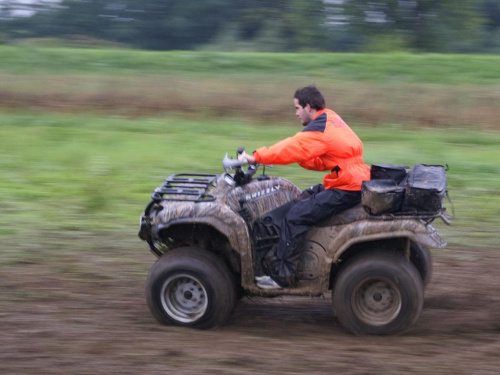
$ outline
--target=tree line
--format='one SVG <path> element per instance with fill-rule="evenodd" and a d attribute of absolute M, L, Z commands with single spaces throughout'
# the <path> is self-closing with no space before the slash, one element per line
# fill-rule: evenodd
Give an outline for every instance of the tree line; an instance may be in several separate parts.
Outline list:
<path fill-rule="evenodd" d="M 422 52 L 500 52 L 500 0 L 244 0 L 41 0 L 30 3 L 20 0 L 2 0 L 0 4 L 0 43 L 10 43 L 27 38 L 66 38 L 85 37 L 124 45 L 135 48 L 158 50 L 184 50 L 195 49 L 273 51 L 380 51 L 403 50 Z"/>

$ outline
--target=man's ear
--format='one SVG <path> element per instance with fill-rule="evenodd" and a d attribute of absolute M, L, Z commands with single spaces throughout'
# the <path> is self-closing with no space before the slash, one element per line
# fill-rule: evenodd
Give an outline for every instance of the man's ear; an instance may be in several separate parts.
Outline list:
<path fill-rule="evenodd" d="M 307 105 L 303 108 L 309 113 L 311 112 L 311 108 L 310 104 L 305 104 Z"/>

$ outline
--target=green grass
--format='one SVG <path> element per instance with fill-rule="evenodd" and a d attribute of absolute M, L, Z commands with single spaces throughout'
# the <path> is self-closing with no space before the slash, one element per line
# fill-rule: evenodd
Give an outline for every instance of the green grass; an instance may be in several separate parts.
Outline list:
<path fill-rule="evenodd" d="M 0 46 L 0 72 L 24 74 L 68 74 L 77 72 L 81 74 L 101 74 L 107 76 L 118 76 L 129 73 L 163 75 L 188 75 L 219 76 L 236 75 L 240 77 L 247 74 L 254 80 L 256 73 L 271 76 L 278 80 L 287 80 L 291 76 L 301 76 L 313 81 L 329 80 L 344 81 L 392 82 L 464 84 L 500 84 L 500 77 L 498 71 L 500 56 L 490 55 L 455 55 L 398 53 L 376 54 L 302 53 L 241 53 L 190 51 L 156 52 L 119 49 L 107 50 L 15 47 L 9 46 Z"/>
<path fill-rule="evenodd" d="M 128 240 L 136 235 L 138 219 L 149 199 L 151 192 L 170 174 L 182 172 L 222 173 L 221 161 L 225 151 L 234 154 L 237 147 L 244 146 L 249 150 L 272 143 L 299 130 L 299 124 L 287 126 L 271 124 L 264 126 L 243 120 L 208 121 L 173 117 L 137 119 L 91 117 L 64 115 L 0 113 L 0 240 L 10 244 L 16 239 L 33 242 L 47 236 L 70 236 L 80 233 L 118 233 Z M 412 165 L 417 163 L 448 164 L 449 191 L 454 203 L 456 218 L 452 227 L 437 225 L 452 246 L 497 247 L 500 221 L 500 168 L 498 164 L 500 137 L 499 132 L 424 129 L 410 131 L 395 125 L 374 128 L 355 128 L 365 144 L 365 159 L 368 164 L 387 163 Z M 296 165 L 273 167 L 268 173 L 287 177 L 302 188 L 321 181 L 324 173 L 304 171 Z"/>
<path fill-rule="evenodd" d="M 0 46 L 0 246 L 7 252 L 16 253 L 17 249 L 43 251 L 64 251 L 75 239 L 121 238 L 128 243 L 136 241 L 138 219 L 152 192 L 170 174 L 181 172 L 222 173 L 221 160 L 226 151 L 234 153 L 237 147 L 244 146 L 249 150 L 273 143 L 301 129 L 291 109 L 291 95 L 298 86 L 317 83 L 326 95 L 328 105 L 339 112 L 364 140 L 366 163 L 387 163 L 412 165 L 417 163 L 448 164 L 449 191 L 454 203 L 456 218 L 452 227 L 437 224 L 452 247 L 498 247 L 500 216 L 499 144 L 498 114 L 499 56 L 390 53 L 386 54 L 282 53 L 225 53 L 192 51 L 158 52 L 123 50 L 60 49 Z M 299 166 L 277 166 L 267 172 L 289 178 L 301 188 L 321 181 L 324 173 L 304 171 Z M 84 241 L 78 241 L 78 249 L 88 248 Z"/>
<path fill-rule="evenodd" d="M 236 117 L 265 123 L 281 121 L 287 124 L 294 120 L 291 102 L 291 97 L 296 88 L 315 83 L 325 95 L 327 106 L 337 111 L 350 123 L 356 122 L 375 126 L 390 123 L 404 124 L 410 127 L 430 126 L 443 128 L 468 127 L 499 130 L 500 94 L 499 56 L 392 53 L 388 54 L 282 53 L 224 53 L 197 51 L 156 52 L 119 49 L 108 50 L 37 48 L 0 46 L 0 110 L 28 110 L 101 116 L 157 117 L 186 114 L 213 119 Z"/>

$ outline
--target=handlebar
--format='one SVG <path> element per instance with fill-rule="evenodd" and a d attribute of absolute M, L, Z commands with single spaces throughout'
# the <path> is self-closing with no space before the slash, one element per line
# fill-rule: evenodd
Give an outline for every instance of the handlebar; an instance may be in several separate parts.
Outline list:
<path fill-rule="evenodd" d="M 248 162 L 245 158 L 244 160 L 232 159 L 229 158 L 227 153 L 226 153 L 223 159 L 222 164 L 225 171 L 228 172 L 232 169 L 236 170 L 241 169 L 242 166 L 247 165 L 248 165 Z"/>
<path fill-rule="evenodd" d="M 249 164 L 247 159 L 243 159 L 241 160 L 229 158 L 227 152 L 222 160 L 223 167 L 228 175 L 231 169 L 235 171 L 234 178 L 232 177 L 229 179 L 235 182 L 239 186 L 244 185 L 252 180 L 252 177 L 255 173 L 259 165 L 257 164 Z M 238 155 L 242 155 L 245 150 L 245 147 L 239 147 L 237 151 Z M 243 171 L 242 166 L 248 165 L 247 171 Z"/>

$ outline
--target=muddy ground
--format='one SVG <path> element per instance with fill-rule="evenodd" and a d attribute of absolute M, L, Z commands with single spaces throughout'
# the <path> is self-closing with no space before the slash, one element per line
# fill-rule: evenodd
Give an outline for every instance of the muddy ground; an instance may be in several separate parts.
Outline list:
<path fill-rule="evenodd" d="M 4 258 L 0 266 L 0 374 L 332 374 L 403 374 L 408 373 L 437 374 L 500 374 L 500 250 L 449 249 L 434 252 L 434 275 L 426 292 L 424 309 L 415 326 L 402 335 L 389 337 L 353 336 L 344 331 L 332 314 L 330 295 L 320 298 L 244 299 L 238 303 L 231 319 L 225 327 L 204 331 L 161 326 L 152 317 L 145 302 L 144 285 L 147 273 L 155 259 L 140 241 L 100 241 L 90 236 L 74 239 L 75 249 L 47 248 L 58 239 L 24 245 L 27 256 L 17 256 Z M 3 250 L 12 249 L 16 244 L 2 243 Z M 72 238 L 64 238 L 65 243 L 72 244 Z"/>

